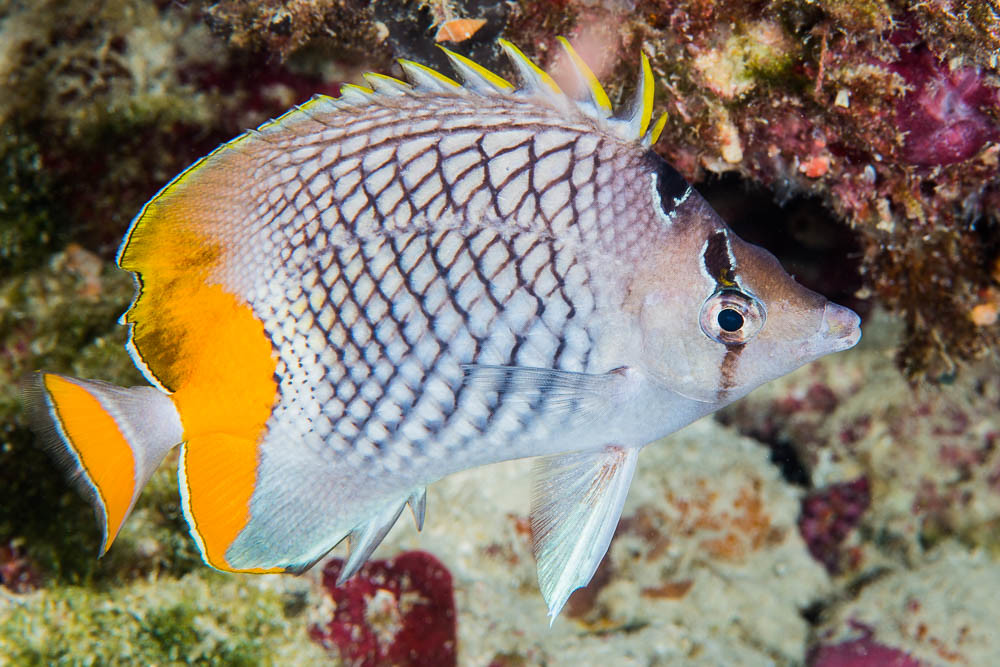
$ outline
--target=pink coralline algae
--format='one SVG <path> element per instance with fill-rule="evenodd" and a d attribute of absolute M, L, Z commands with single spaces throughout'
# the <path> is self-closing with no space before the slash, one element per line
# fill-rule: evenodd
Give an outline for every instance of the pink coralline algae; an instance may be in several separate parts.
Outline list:
<path fill-rule="evenodd" d="M 329 650 L 336 652 L 345 663 L 357 667 L 375 667 L 385 665 L 418 667 L 423 666 L 445 667 L 456 664 L 456 619 L 451 575 L 442 563 L 428 553 L 413 550 L 390 560 L 372 561 L 363 566 L 355 576 L 339 587 L 336 582 L 345 561 L 332 559 L 323 570 L 322 579 L 336 606 L 329 623 L 310 627 L 310 636 Z"/>
<path fill-rule="evenodd" d="M 855 480 L 832 485 L 812 492 L 803 499 L 801 513 L 798 522 L 800 532 L 812 556 L 824 565 L 831 574 L 839 573 L 843 565 L 841 545 L 851 530 L 855 527 L 870 504 L 870 491 L 868 478 L 862 477 Z"/>
<path fill-rule="evenodd" d="M 899 44 L 901 58 L 889 65 L 889 69 L 903 78 L 909 88 L 897 105 L 896 113 L 899 128 L 906 133 L 901 157 L 909 163 L 923 166 L 944 165 L 963 161 L 977 154 L 987 142 L 1000 138 L 1000 125 L 984 111 L 989 107 L 1000 108 L 1000 91 L 985 84 L 981 71 L 972 67 L 960 67 L 953 70 L 922 45 L 909 50 L 905 44 Z M 903 37 L 892 41 L 903 42 Z"/>
<path fill-rule="evenodd" d="M 807 664 L 811 667 L 924 667 L 924 664 L 903 651 L 880 644 L 869 637 L 835 644 L 820 646 L 811 653 Z"/>

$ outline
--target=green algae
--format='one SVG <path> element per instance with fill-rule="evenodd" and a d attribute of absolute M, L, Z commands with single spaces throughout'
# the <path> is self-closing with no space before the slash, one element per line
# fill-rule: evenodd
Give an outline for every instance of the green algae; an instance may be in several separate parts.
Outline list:
<path fill-rule="evenodd" d="M 118 664 L 217 665 L 315 664 L 330 658 L 306 637 L 306 621 L 289 612 L 288 594 L 264 588 L 246 577 L 228 575 L 205 570 L 176 579 L 153 578 L 101 591 L 79 586 L 66 586 L 12 600 L 0 598 L 0 654 L 16 665 L 114 665 Z"/>
<path fill-rule="evenodd" d="M 4 351 L 0 358 L 0 544 L 15 538 L 24 539 L 31 557 L 49 575 L 57 579 L 84 580 L 94 575 L 94 559 L 99 541 L 90 507 L 70 489 L 52 462 L 36 447 L 23 408 L 19 385 L 24 376 L 37 368 L 131 383 L 140 380 L 122 346 L 124 332 L 115 321 L 129 301 L 132 290 L 129 275 L 107 266 L 100 276 L 101 297 L 82 295 L 88 281 L 65 266 L 62 253 L 42 267 L 0 282 L 0 340 L 4 340 Z"/>
<path fill-rule="evenodd" d="M 59 245 L 65 232 L 58 227 L 64 212 L 59 201 L 52 198 L 53 184 L 51 175 L 42 168 L 41 148 L 23 133 L 15 123 L 3 123 L 0 127 L 0 279 L 34 268 Z"/>
<path fill-rule="evenodd" d="M 306 636 L 307 621 L 297 618 L 303 607 L 289 603 L 288 594 L 262 589 L 256 578 L 218 573 L 204 565 L 188 532 L 181 507 L 176 478 L 176 455 L 170 455 L 145 488 L 137 505 L 109 552 L 98 560 L 100 538 L 91 508 L 68 484 L 54 463 L 34 445 L 34 435 L 27 426 L 17 379 L 37 368 L 127 385 L 146 384 L 124 350 L 125 329 L 116 323 L 134 293 L 130 275 L 78 248 L 55 254 L 39 268 L 0 282 L 0 337 L 6 342 L 0 368 L 0 545 L 15 544 L 41 574 L 41 590 L 18 597 L 0 588 L 0 658 L 19 665 L 78 664 L 153 664 L 254 665 L 320 661 L 326 654 Z"/>

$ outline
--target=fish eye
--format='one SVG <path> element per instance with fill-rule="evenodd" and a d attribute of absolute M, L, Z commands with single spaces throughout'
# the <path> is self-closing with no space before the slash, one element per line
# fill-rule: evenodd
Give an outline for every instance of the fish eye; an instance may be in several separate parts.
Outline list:
<path fill-rule="evenodd" d="M 723 289 L 716 292 L 705 301 L 700 314 L 700 322 L 703 332 L 714 341 L 728 345 L 740 345 L 745 343 L 758 333 L 763 325 L 766 317 L 766 313 L 762 303 L 754 297 L 735 289 Z"/>
<path fill-rule="evenodd" d="M 718 324 L 724 331 L 731 332 L 739 331 L 744 324 L 744 318 L 737 310 L 730 308 L 723 308 L 719 313 L 717 317 Z"/>

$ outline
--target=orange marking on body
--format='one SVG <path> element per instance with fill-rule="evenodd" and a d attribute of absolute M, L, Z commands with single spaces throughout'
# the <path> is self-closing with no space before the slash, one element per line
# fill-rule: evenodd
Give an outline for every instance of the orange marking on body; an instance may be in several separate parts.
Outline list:
<path fill-rule="evenodd" d="M 240 302 L 220 286 L 202 284 L 186 293 L 180 304 L 173 308 L 174 327 L 184 331 L 182 348 L 175 351 L 171 375 L 177 385 L 173 398 L 184 427 L 185 441 L 204 434 L 223 432 L 257 443 L 277 398 L 277 385 L 275 379 L 276 359 L 262 323 L 258 320 L 249 306 Z"/>
<path fill-rule="evenodd" d="M 72 451 L 76 454 L 91 483 L 95 486 L 106 515 L 106 533 L 101 552 L 105 554 L 118 533 L 131 505 L 135 493 L 136 475 L 135 459 L 131 447 L 115 421 L 95 397 L 79 385 L 56 375 L 44 374 L 44 384 L 55 410 L 55 415 Z"/>
<path fill-rule="evenodd" d="M 243 138 L 231 142 L 189 168 L 146 205 L 133 227 L 119 256 L 120 267 L 138 273 L 141 292 L 124 318 L 132 327 L 132 343 L 151 375 L 172 394 L 184 431 L 189 519 L 210 564 L 220 569 L 231 569 L 223 554 L 250 519 L 250 501 L 256 485 L 259 448 L 267 421 L 278 398 L 278 387 L 274 376 L 277 360 L 264 327 L 244 298 L 230 293 L 214 278 L 246 237 L 240 226 L 245 217 L 245 174 L 254 170 L 254 148 Z"/>
<path fill-rule="evenodd" d="M 246 525 L 249 517 L 249 503 L 256 484 L 257 447 L 255 442 L 226 434 L 218 433 L 191 439 L 185 447 L 184 467 L 190 514 L 195 519 L 193 528 L 199 536 L 207 562 L 217 569 L 255 573 L 281 572 L 282 568 L 262 568 L 238 569 L 231 566 L 226 559 L 225 552 Z"/>
<path fill-rule="evenodd" d="M 251 500 L 256 484 L 259 443 L 277 397 L 277 386 L 274 376 L 276 361 L 262 324 L 254 315 L 251 308 L 216 286 L 200 284 L 186 292 L 178 307 L 173 309 L 173 326 L 183 329 L 182 346 L 172 363 L 170 377 L 176 388 L 173 399 L 184 428 L 186 471 L 190 514 L 209 563 L 220 569 L 232 570 L 224 558 L 225 551 L 249 521 Z"/>

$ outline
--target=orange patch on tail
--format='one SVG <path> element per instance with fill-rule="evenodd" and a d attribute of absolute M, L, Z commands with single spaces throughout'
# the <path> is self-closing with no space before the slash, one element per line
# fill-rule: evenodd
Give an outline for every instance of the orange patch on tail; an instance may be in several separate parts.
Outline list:
<path fill-rule="evenodd" d="M 106 553 L 119 531 L 132 505 L 136 482 L 136 465 L 132 448 L 114 420 L 97 399 L 81 386 L 57 375 L 44 374 L 44 383 L 53 407 L 53 413 L 70 450 L 75 454 L 98 495 L 105 514 L 105 534 L 100 553 Z"/>

